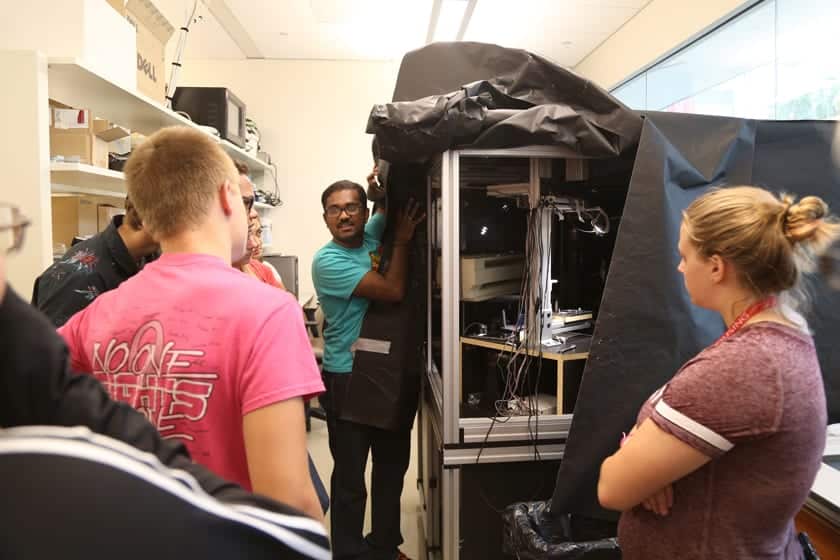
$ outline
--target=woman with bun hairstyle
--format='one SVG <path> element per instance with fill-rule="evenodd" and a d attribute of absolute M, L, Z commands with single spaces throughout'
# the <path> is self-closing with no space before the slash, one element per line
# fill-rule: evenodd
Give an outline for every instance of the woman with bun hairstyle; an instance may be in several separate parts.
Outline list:
<path fill-rule="evenodd" d="M 825 443 L 827 416 L 824 389 L 814 344 L 805 321 L 796 310 L 803 302 L 802 277 L 813 270 L 814 256 L 840 234 L 824 200 L 810 195 L 798 201 L 789 196 L 778 197 L 754 186 L 714 189 L 695 200 L 683 213 L 678 248 L 686 290 L 693 304 L 719 313 L 726 325 L 726 333 L 688 362 L 643 404 L 633 431 L 622 439 L 618 451 L 602 463 L 597 493 L 603 507 L 622 512 L 618 537 L 624 559 L 800 559 L 804 554 L 795 534 L 793 519 L 805 501 L 818 470 Z"/>

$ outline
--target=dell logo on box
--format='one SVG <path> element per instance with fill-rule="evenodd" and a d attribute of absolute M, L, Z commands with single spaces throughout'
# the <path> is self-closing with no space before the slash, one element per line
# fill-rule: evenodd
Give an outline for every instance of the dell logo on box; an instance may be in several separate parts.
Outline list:
<path fill-rule="evenodd" d="M 155 66 L 148 60 L 139 53 L 137 55 L 137 67 L 138 71 L 142 71 L 146 76 L 156 83 L 157 82 Z"/>

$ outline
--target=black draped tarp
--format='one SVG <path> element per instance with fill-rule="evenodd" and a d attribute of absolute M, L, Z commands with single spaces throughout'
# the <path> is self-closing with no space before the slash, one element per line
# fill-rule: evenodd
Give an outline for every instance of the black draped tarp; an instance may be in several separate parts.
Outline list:
<path fill-rule="evenodd" d="M 628 109 L 596 85 L 535 55 L 523 51 L 473 43 L 434 44 L 405 56 L 391 103 L 373 107 L 367 129 L 375 134 L 382 158 L 393 162 L 392 173 L 408 170 L 405 162 L 416 162 L 453 147 L 492 148 L 550 144 L 566 148 L 570 157 L 601 158 L 636 153 L 631 181 L 570 432 L 553 499 L 551 511 L 605 517 L 596 500 L 596 482 L 601 461 L 616 450 L 621 433 L 631 427 L 642 402 L 677 371 L 681 364 L 722 333 L 723 326 L 719 316 L 691 305 L 678 272 L 676 246 L 682 209 L 710 187 L 752 184 L 797 195 L 814 194 L 822 197 L 835 209 L 840 211 L 840 145 L 835 147 L 836 123 L 763 121 L 669 113 L 638 113 Z M 814 288 L 814 309 L 809 318 L 814 329 L 828 397 L 830 421 L 840 422 L 840 346 L 833 342 L 840 334 L 840 296 L 817 282 Z M 415 274 L 424 274 L 424 263 L 416 262 Z M 407 175 L 420 173 L 420 165 Z M 420 296 L 410 299 L 416 307 Z M 390 182 L 399 191 L 399 182 Z"/>
<path fill-rule="evenodd" d="M 487 149 L 534 145 L 553 145 L 567 149 L 569 157 L 615 157 L 635 147 L 641 127 L 641 118 L 595 84 L 539 56 L 524 51 L 477 43 L 438 43 L 406 55 L 400 69 L 393 103 L 373 106 L 368 123 L 368 132 L 376 135 L 382 158 L 391 162 L 422 160 L 456 146 Z"/>
<path fill-rule="evenodd" d="M 552 510 L 602 516 L 595 497 L 600 462 L 617 449 L 621 433 L 632 427 L 641 404 L 689 359 L 723 332 L 723 324 L 718 314 L 692 306 L 683 285 L 676 248 L 682 211 L 695 198 L 711 187 L 744 184 L 758 185 L 775 192 L 820 196 L 840 210 L 840 171 L 832 151 L 836 122 L 795 122 L 761 121 L 672 113 L 647 113 L 636 157 L 631 183 L 603 297 L 590 355 L 584 373 L 565 454 L 554 495 Z M 831 292 L 819 281 L 814 283 L 814 308 L 808 316 L 813 329 L 826 387 L 831 422 L 840 421 L 840 347 L 835 343 L 840 330 L 840 293 Z"/>

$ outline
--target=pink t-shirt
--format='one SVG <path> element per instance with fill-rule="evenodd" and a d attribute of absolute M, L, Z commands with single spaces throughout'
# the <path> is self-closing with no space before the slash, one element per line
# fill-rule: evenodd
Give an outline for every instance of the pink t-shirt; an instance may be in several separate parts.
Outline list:
<path fill-rule="evenodd" d="M 262 407 L 297 397 L 310 397 L 324 390 L 298 304 L 291 295 L 241 273 L 214 256 L 191 254 L 165 254 L 114 290 L 102 295 L 59 330 L 69 346 L 74 370 L 96 375 L 114 399 L 126 402 L 145 414 L 164 437 L 183 440 L 195 460 L 225 478 L 251 489 L 243 435 L 243 416 Z"/>
<path fill-rule="evenodd" d="M 622 514 L 618 534 L 624 560 L 705 560 L 729 558 L 743 560 L 794 560 L 802 558 L 802 548 L 796 540 L 793 519 L 805 501 L 818 470 L 825 445 L 827 414 L 821 371 L 811 337 L 792 328 L 775 323 L 761 322 L 746 326 L 716 347 L 708 348 L 686 363 L 680 371 L 644 404 L 638 416 L 638 426 L 648 418 L 661 429 L 710 457 L 712 461 L 673 484 L 674 504 L 668 515 L 663 518 L 639 506 Z"/>

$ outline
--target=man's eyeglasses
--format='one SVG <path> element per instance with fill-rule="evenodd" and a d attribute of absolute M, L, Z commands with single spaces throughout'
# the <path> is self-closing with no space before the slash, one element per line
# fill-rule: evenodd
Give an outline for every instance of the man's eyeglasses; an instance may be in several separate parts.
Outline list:
<path fill-rule="evenodd" d="M 246 212 L 250 212 L 254 205 L 255 201 L 255 197 L 253 196 L 242 196 L 242 200 L 246 210 Z"/>
<path fill-rule="evenodd" d="M 0 250 L 9 253 L 17 251 L 22 247 L 25 236 L 25 231 L 31 222 L 20 211 L 17 207 L 10 205 L 0 204 Z"/>
<path fill-rule="evenodd" d="M 340 216 L 342 212 L 346 213 L 349 216 L 353 216 L 358 214 L 362 209 L 362 205 L 357 203 L 352 203 L 343 207 L 332 205 L 326 208 L 325 212 L 328 217 L 334 218 Z"/>

